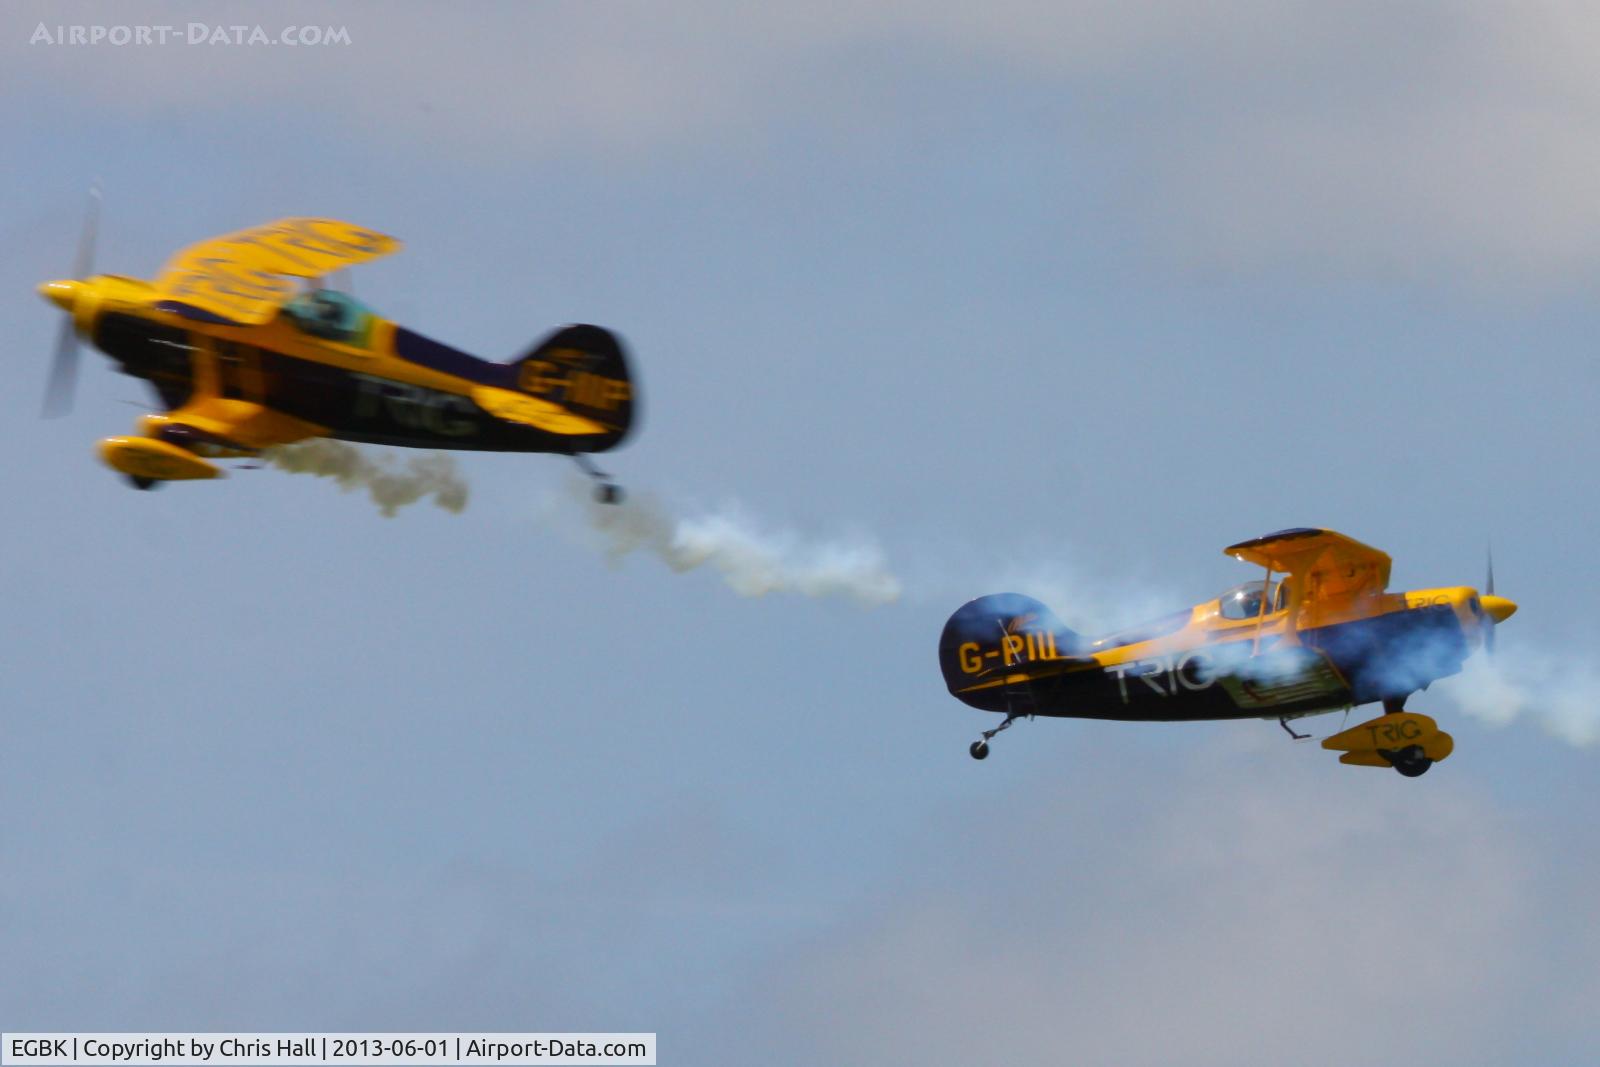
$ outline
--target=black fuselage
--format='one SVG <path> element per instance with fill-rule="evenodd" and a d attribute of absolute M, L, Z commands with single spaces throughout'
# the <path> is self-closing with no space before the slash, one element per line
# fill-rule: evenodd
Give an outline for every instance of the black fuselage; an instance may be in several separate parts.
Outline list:
<path fill-rule="evenodd" d="M 297 357 L 260 345 L 225 340 L 135 316 L 107 313 L 98 321 L 93 341 L 128 374 L 149 381 L 167 410 L 179 409 L 196 393 L 195 353 L 202 348 L 215 359 L 218 394 L 225 398 L 247 400 L 320 427 L 337 439 L 410 447 L 519 452 L 601 452 L 615 446 L 625 433 L 578 436 L 556 434 L 494 417 L 465 395 Z M 396 354 L 419 365 L 477 384 L 517 389 L 515 365 L 486 362 L 408 331 L 396 329 Z"/>

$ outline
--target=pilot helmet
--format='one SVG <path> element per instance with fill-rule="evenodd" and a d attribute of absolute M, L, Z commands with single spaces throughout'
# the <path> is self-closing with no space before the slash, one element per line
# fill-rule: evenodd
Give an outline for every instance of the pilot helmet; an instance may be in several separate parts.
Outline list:
<path fill-rule="evenodd" d="M 1235 617 L 1246 617 L 1259 614 L 1261 609 L 1263 596 L 1262 590 L 1257 587 L 1247 587 L 1234 590 L 1228 597 Z"/>

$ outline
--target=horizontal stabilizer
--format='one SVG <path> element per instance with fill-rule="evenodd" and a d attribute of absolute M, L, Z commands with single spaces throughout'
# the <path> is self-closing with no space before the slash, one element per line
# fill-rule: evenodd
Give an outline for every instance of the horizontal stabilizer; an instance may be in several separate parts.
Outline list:
<path fill-rule="evenodd" d="M 589 435 L 607 433 L 607 427 L 570 411 L 558 404 L 520 393 L 491 386 L 477 386 L 471 392 L 472 400 L 495 418 L 533 427 L 549 433 L 564 435 Z"/>

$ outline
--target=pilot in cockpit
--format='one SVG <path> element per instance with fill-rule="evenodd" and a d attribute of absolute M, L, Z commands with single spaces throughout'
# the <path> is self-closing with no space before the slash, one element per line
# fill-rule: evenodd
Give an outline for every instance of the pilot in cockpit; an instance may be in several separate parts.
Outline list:
<path fill-rule="evenodd" d="M 314 336 L 351 343 L 361 331 L 363 321 L 368 315 L 365 309 L 349 295 L 330 289 L 319 288 L 302 292 L 284 305 L 284 309 L 300 329 Z"/>
<path fill-rule="evenodd" d="M 1270 589 L 1266 582 L 1256 581 L 1238 586 L 1223 594 L 1220 599 L 1219 614 L 1224 618 L 1232 620 L 1255 619 L 1263 613 L 1263 604 L 1268 603 L 1277 591 L 1278 583 L 1272 583 Z M 1275 607 L 1268 606 L 1267 611 L 1275 610 Z"/>
<path fill-rule="evenodd" d="M 339 301 L 329 294 L 328 290 L 317 290 L 309 295 L 308 308 L 310 315 L 326 328 L 337 329 L 340 325 L 343 318 L 343 309 Z"/>

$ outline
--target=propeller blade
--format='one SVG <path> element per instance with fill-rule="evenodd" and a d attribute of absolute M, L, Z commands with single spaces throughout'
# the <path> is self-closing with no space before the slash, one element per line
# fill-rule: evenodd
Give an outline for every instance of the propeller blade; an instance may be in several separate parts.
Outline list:
<path fill-rule="evenodd" d="M 1486 579 L 1484 591 L 1486 595 L 1494 595 L 1494 575 L 1492 553 L 1492 541 L 1486 545 Z M 1492 622 L 1485 634 L 1485 654 L 1492 658 L 1495 652 L 1497 623 Z"/>
<path fill-rule="evenodd" d="M 1518 605 L 1510 599 L 1498 596 L 1494 592 L 1492 545 L 1488 548 L 1485 586 L 1479 598 L 1480 604 L 1488 624 L 1483 631 L 1483 637 L 1485 652 L 1492 656 L 1494 651 L 1496 631 L 1499 624 L 1512 615 L 1518 610 Z"/>
<path fill-rule="evenodd" d="M 74 322 L 70 312 L 62 319 L 50 371 L 43 408 L 43 416 L 51 418 L 63 416 L 70 411 L 75 390 L 79 357 L 79 346 Z"/>
<path fill-rule="evenodd" d="M 52 360 L 42 412 L 45 417 L 58 417 L 70 411 L 75 392 L 80 352 L 73 313 L 69 311 L 59 330 Z M 73 265 L 72 279 L 79 280 L 86 278 L 92 271 L 102 193 L 97 183 L 91 187 L 85 219 Z"/>

